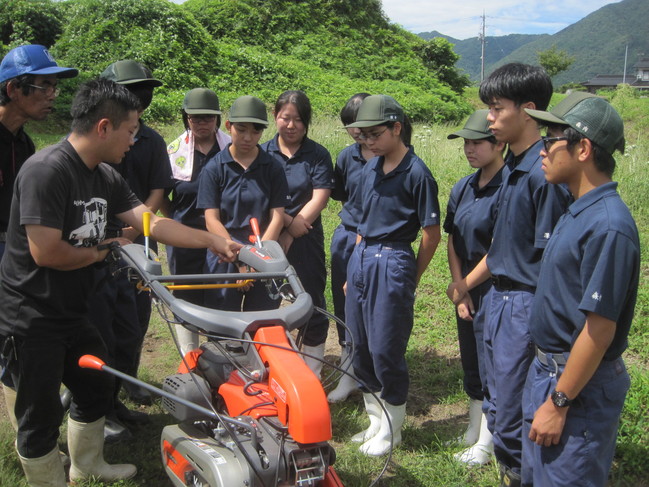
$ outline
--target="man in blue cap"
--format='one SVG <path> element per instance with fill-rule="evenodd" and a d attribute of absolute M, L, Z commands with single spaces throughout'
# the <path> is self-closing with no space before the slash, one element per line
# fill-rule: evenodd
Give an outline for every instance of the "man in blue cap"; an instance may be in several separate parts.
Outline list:
<path fill-rule="evenodd" d="M 45 47 L 41 45 L 25 45 L 13 49 L 7 53 L 0 64 L 0 260 L 4 253 L 14 182 L 17 174 L 22 165 L 35 151 L 35 146 L 28 134 L 23 129 L 25 123 L 30 120 L 38 121 L 43 120 L 53 111 L 53 104 L 59 92 L 58 83 L 59 78 L 71 78 L 78 75 L 78 69 L 59 66 Z M 4 388 L 7 407 L 12 425 L 16 428 L 14 412 L 15 392 L 7 376 Z"/>

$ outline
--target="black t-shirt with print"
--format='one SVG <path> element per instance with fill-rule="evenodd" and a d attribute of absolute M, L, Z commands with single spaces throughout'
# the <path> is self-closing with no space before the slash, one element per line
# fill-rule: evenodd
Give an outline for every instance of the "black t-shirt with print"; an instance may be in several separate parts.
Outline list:
<path fill-rule="evenodd" d="M 92 267 L 86 267 L 70 271 L 61 271 L 38 266 L 31 255 L 24 225 L 40 225 L 61 230 L 62 239 L 74 246 L 92 247 L 104 239 L 106 224 L 109 218 L 141 204 L 121 176 L 106 164 L 101 164 L 92 171 L 85 165 L 69 142 L 64 141 L 37 153 L 26 161 L 17 178 L 11 210 L 5 255 L 0 266 L 0 335 L 14 334 L 19 336 L 37 331 L 40 326 L 51 326 L 52 321 L 63 327 L 71 327 L 86 318 L 88 297 L 94 286 Z"/>

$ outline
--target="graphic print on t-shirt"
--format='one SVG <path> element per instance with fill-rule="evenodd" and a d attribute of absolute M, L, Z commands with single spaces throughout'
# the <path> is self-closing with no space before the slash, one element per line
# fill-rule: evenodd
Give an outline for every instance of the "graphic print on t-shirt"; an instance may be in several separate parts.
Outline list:
<path fill-rule="evenodd" d="M 83 207 L 82 214 L 82 225 L 70 232 L 68 239 L 71 244 L 76 247 L 88 247 L 96 245 L 100 241 L 104 240 L 107 216 L 107 201 L 102 198 L 93 198 L 88 202 L 78 200 L 73 202 L 76 207 Z"/>

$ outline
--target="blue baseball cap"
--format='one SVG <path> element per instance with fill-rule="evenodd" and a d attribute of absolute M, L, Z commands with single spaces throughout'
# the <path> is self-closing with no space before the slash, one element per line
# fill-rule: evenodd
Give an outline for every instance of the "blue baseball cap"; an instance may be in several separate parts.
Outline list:
<path fill-rule="evenodd" d="M 45 47 L 41 45 L 32 44 L 16 47 L 7 53 L 0 64 L 0 83 L 15 78 L 24 74 L 43 75 L 55 75 L 60 78 L 71 78 L 78 75 L 78 69 L 59 66 Z"/>

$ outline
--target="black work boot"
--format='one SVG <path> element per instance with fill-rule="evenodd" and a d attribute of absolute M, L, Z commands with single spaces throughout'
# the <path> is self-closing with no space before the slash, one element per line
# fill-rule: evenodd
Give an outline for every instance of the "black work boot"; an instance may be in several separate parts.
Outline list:
<path fill-rule="evenodd" d="M 500 463 L 500 478 L 501 482 L 500 487 L 521 487 L 521 475 L 513 471 L 508 467 Z"/>

